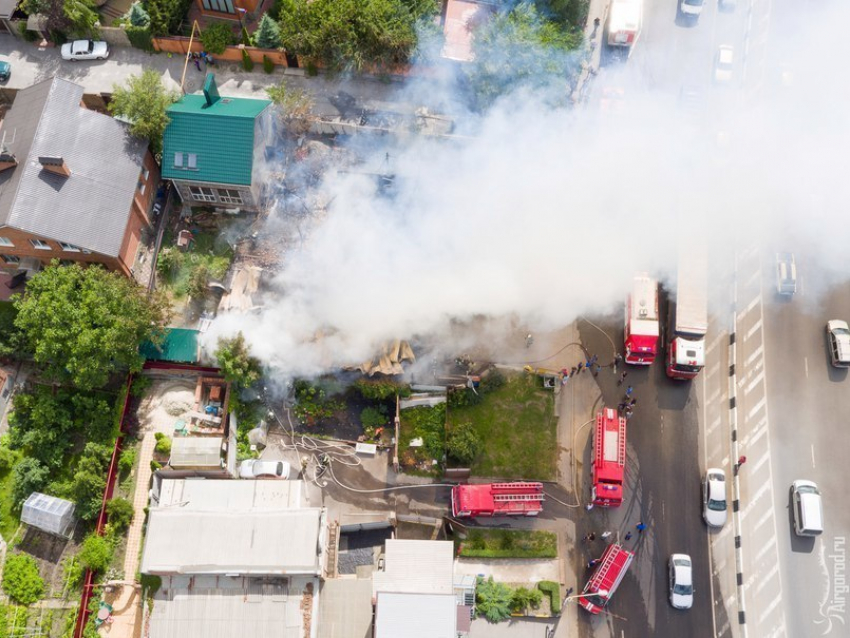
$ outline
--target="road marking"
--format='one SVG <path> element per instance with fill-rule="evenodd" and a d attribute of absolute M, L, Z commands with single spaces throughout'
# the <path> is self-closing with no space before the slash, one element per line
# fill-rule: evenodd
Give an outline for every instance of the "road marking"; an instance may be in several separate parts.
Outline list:
<path fill-rule="evenodd" d="M 707 378 L 703 374 L 699 379 L 699 385 L 702 392 L 702 397 L 703 417 L 702 422 L 707 425 L 707 409 L 706 392 Z M 709 578 L 710 588 L 710 594 L 712 605 L 712 622 L 713 632 L 712 636 L 717 637 L 716 610 L 715 612 L 716 604 L 713 582 L 715 578 Z M 715 426 L 720 426 L 721 420 L 719 415 L 711 428 L 706 427 L 704 433 L 704 461 L 707 468 L 708 461 L 708 451 L 709 429 L 713 430 Z M 709 560 L 709 567 L 714 564 L 714 560 L 712 548 L 712 536 L 706 533 L 706 541 L 708 546 Z"/>
<path fill-rule="evenodd" d="M 811 445 L 811 449 L 812 467 L 814 468 L 816 467 L 815 458 L 815 453 L 813 444 Z"/>
<path fill-rule="evenodd" d="M 804 357 L 804 361 L 805 373 L 806 378 L 810 377 L 809 376 L 808 364 L 807 357 Z"/>

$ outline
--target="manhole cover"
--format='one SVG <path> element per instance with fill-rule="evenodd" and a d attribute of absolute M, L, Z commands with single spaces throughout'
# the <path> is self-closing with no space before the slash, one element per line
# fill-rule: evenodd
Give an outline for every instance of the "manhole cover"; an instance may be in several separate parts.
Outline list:
<path fill-rule="evenodd" d="M 192 80 L 189 80 L 185 81 L 184 86 L 187 92 L 188 93 L 193 91 L 195 87 L 195 82 Z"/>
<path fill-rule="evenodd" d="M 237 73 L 239 72 L 241 68 L 239 65 L 233 64 L 228 67 L 229 72 L 233 73 Z"/>

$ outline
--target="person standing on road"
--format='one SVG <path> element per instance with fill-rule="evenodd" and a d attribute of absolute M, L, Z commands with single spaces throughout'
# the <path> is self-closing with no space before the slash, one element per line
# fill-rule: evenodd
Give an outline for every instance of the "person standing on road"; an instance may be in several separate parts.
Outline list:
<path fill-rule="evenodd" d="M 612 535 L 612 532 L 610 531 L 604 531 L 600 536 L 600 538 L 604 540 L 608 538 Z"/>
<path fill-rule="evenodd" d="M 628 372 L 627 371 L 623 371 L 621 375 L 617 385 L 619 386 L 623 384 L 628 374 Z"/>
<path fill-rule="evenodd" d="M 626 397 L 627 399 L 630 398 L 633 392 L 633 388 L 630 384 L 627 388 L 626 393 Z"/>
<path fill-rule="evenodd" d="M 625 537 L 625 541 L 629 541 L 632 537 L 632 532 L 630 531 L 626 533 Z"/>
<path fill-rule="evenodd" d="M 647 527 L 641 520 L 636 526 L 637 532 L 642 533 Z"/>

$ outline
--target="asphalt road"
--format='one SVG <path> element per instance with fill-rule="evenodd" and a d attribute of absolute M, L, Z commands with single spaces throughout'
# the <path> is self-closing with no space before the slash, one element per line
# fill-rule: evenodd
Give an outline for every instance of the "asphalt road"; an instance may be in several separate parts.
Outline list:
<path fill-rule="evenodd" d="M 609 607 L 609 614 L 587 620 L 585 636 L 708 636 L 712 627 L 710 569 L 705 527 L 700 512 L 700 482 L 698 404 L 694 383 L 673 383 L 667 378 L 660 358 L 649 368 L 629 366 L 625 384 L 617 387 L 615 375 L 599 375 L 606 406 L 615 406 L 621 401 L 627 384 L 633 386 L 637 405 L 628 427 L 627 491 L 623 507 L 607 511 L 596 509 L 586 514 L 578 529 L 578 534 L 615 528 L 625 547 L 635 551 L 636 557 L 630 571 Z M 688 611 L 675 610 L 669 605 L 667 561 L 671 553 L 689 553 L 694 563 L 695 590 L 694 607 Z M 582 328 L 582 341 L 591 352 L 605 348 L 604 337 L 592 328 Z M 624 343 L 621 317 L 611 317 L 599 325 L 619 344 Z M 636 533 L 635 526 L 641 520 L 649 527 L 641 534 Z M 634 535 L 630 541 L 622 540 L 629 530 Z"/>
<path fill-rule="evenodd" d="M 846 504 L 846 490 L 850 480 L 844 417 L 850 409 L 850 381 L 847 370 L 834 369 L 830 364 L 825 335 L 825 321 L 836 318 L 850 320 L 850 282 L 843 281 L 820 295 L 814 286 L 827 275 L 814 260 L 799 256 L 798 266 L 802 285 L 792 301 L 780 301 L 770 292 L 773 284 L 772 254 L 763 254 L 765 302 L 765 352 L 770 420 L 769 431 L 783 600 L 788 636 L 848 636 L 845 575 L 846 540 L 850 534 L 850 509 Z M 819 539 L 804 539 L 794 536 L 789 509 L 789 487 L 792 481 L 801 478 L 815 481 L 821 489 L 825 512 L 825 532 Z"/>

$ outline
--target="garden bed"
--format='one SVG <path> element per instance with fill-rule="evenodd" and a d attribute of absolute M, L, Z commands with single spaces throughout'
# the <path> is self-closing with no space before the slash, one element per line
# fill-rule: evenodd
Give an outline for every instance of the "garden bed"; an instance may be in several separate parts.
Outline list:
<path fill-rule="evenodd" d="M 549 558 L 556 558 L 558 554 L 557 547 L 557 535 L 553 532 L 534 530 L 516 530 L 488 528 L 471 530 L 465 540 L 456 540 L 457 555 L 463 558 L 526 558 L 530 559 Z"/>

